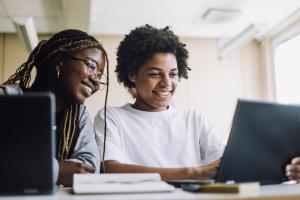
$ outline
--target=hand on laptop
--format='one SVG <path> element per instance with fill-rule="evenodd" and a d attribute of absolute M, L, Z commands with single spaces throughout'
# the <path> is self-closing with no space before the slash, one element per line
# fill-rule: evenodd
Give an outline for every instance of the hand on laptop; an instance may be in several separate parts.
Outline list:
<path fill-rule="evenodd" d="M 68 186 L 72 186 L 73 180 L 73 174 L 78 173 L 94 173 L 95 169 L 94 168 L 82 163 L 79 163 L 71 161 L 63 160 L 65 161 L 59 161 L 59 172 L 57 184 L 60 185 Z"/>
<path fill-rule="evenodd" d="M 300 157 L 296 157 L 292 159 L 291 163 L 286 166 L 286 176 L 291 180 L 295 180 L 300 181 Z"/>
<path fill-rule="evenodd" d="M 221 160 L 217 160 L 207 165 L 206 165 L 200 167 L 196 167 L 195 170 L 195 177 L 192 178 L 201 179 L 211 179 L 215 177 L 217 173 L 217 170 L 220 164 Z"/>

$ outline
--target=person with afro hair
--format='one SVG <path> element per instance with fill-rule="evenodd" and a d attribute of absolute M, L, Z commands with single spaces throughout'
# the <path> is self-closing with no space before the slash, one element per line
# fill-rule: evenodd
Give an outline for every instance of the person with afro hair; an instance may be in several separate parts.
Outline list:
<path fill-rule="evenodd" d="M 109 173 L 160 173 L 163 180 L 193 179 L 209 179 L 215 177 L 225 145 L 213 134 L 213 129 L 207 122 L 202 114 L 193 109 L 183 110 L 169 104 L 181 78 L 188 79 L 188 52 L 184 43 L 167 27 L 159 29 L 146 24 L 133 30 L 121 42 L 117 51 L 117 61 L 116 72 L 119 82 L 127 88 L 135 88 L 136 92 L 135 102 L 121 107 L 107 107 L 107 132 L 103 133 L 104 123 L 104 109 L 100 110 L 95 117 L 94 125 L 96 133 L 96 139 L 101 151 L 102 171 Z"/>

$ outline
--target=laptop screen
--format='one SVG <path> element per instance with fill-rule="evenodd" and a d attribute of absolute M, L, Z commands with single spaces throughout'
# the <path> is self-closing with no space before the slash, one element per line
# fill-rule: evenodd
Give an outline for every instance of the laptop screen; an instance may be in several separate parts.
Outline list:
<path fill-rule="evenodd" d="M 50 94 L 35 93 L 35 94 L 18 95 L 10 96 L 0 96 L 0 119 L 1 123 L 0 144 L 0 156 L 1 160 L 0 169 L 0 194 L 9 194 L 30 193 L 28 194 L 52 193 L 54 188 L 53 172 L 54 144 L 54 132 L 53 130 L 55 113 L 54 96 Z"/>
<path fill-rule="evenodd" d="M 290 162 L 293 157 L 300 155 L 300 106 L 251 101 L 239 100 L 236 109 L 228 141 L 216 179 L 217 182 L 223 182 L 230 181 L 241 182 L 258 181 L 262 184 L 281 182 L 285 180 L 285 166 Z"/>

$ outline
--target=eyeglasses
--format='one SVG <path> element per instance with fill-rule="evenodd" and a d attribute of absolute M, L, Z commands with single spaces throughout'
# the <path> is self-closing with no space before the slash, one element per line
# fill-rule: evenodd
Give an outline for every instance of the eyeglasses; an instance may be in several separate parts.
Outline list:
<path fill-rule="evenodd" d="M 98 71 L 97 72 L 97 67 L 95 62 L 93 61 L 87 60 L 85 59 L 72 56 L 68 56 L 69 59 L 75 60 L 83 62 L 86 68 L 91 76 L 91 78 L 98 80 L 100 84 L 100 89 L 102 89 L 108 84 L 106 83 L 107 81 L 106 77 L 102 72 Z"/>

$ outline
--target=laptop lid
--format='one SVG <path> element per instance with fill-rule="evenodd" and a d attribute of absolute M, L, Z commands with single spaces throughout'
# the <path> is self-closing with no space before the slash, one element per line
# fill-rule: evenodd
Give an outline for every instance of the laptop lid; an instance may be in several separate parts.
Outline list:
<path fill-rule="evenodd" d="M 0 118 L 1 126 L 0 137 L 0 156 L 1 160 L 0 169 L 0 194 L 31 194 L 52 193 L 54 189 L 53 170 L 53 162 L 55 145 L 54 140 L 54 129 L 53 131 L 55 113 L 54 96 L 48 93 L 32 93 L 32 94 L 5 96 L 0 96 Z"/>
<path fill-rule="evenodd" d="M 285 173 L 285 166 L 290 162 L 293 157 L 300 155 L 300 106 L 261 102 L 248 101 L 244 100 L 239 100 L 236 109 L 228 141 L 216 179 L 217 182 L 224 182 L 228 181 L 243 182 L 258 181 L 262 184 L 267 184 L 279 182 L 286 180 Z"/>

